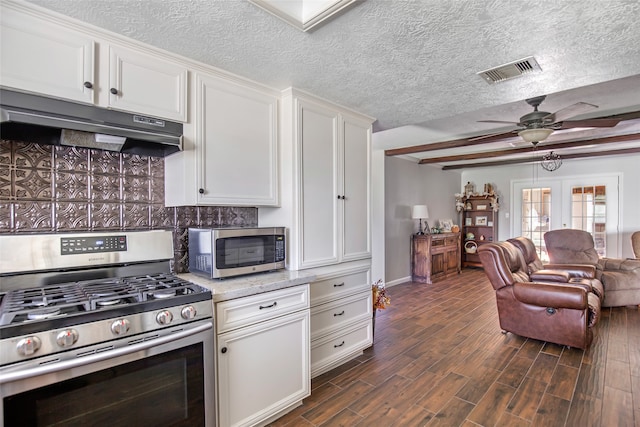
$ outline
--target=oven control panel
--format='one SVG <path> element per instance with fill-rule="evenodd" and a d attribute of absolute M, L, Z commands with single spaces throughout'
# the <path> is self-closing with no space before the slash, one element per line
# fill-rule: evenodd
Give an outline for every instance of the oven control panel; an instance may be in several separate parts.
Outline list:
<path fill-rule="evenodd" d="M 61 255 L 68 255 L 82 253 L 95 253 L 110 252 L 127 251 L 127 237 L 124 235 L 111 235 L 107 236 L 94 236 L 72 237 L 60 237 L 61 251 Z"/>

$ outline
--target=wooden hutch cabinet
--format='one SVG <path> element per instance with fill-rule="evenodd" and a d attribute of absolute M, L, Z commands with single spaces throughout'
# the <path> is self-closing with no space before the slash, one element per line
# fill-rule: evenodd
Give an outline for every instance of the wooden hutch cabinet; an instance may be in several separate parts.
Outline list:
<path fill-rule="evenodd" d="M 412 281 L 431 284 L 434 281 L 445 277 L 454 273 L 460 273 L 461 269 L 461 233 L 444 233 L 438 234 L 412 235 Z"/>
<path fill-rule="evenodd" d="M 471 266 L 474 267 L 482 267 L 482 266 L 477 250 L 480 245 L 497 240 L 497 231 L 498 213 L 494 204 L 497 203 L 497 199 L 490 196 L 479 195 L 477 196 L 469 196 L 464 199 L 465 208 L 462 212 L 462 219 L 461 226 L 463 243 L 462 244 L 462 263 L 463 267 Z"/>

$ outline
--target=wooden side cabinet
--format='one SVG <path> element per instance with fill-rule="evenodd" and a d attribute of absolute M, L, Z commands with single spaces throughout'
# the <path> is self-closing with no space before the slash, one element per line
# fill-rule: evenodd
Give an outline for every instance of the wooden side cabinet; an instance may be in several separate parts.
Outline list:
<path fill-rule="evenodd" d="M 460 273 L 461 269 L 461 237 L 460 233 L 445 233 L 441 234 L 412 235 L 412 281 L 431 284 L 432 282 L 454 273 Z"/>

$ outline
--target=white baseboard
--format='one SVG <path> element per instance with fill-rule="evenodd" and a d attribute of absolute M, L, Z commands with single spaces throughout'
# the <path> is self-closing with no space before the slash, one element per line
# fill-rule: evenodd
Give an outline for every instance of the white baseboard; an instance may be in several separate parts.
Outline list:
<path fill-rule="evenodd" d="M 385 286 L 387 287 L 391 287 L 396 285 L 406 283 L 411 281 L 411 276 L 407 276 L 407 277 L 397 279 L 392 281 L 386 282 L 385 281 Z"/>

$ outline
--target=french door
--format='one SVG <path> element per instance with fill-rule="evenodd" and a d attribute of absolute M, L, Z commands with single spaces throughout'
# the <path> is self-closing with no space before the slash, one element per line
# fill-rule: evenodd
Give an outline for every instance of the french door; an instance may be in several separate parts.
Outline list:
<path fill-rule="evenodd" d="M 618 257 L 620 249 L 618 236 L 619 224 L 619 202 L 618 197 L 619 175 L 614 175 L 601 176 L 568 178 L 562 181 L 562 194 L 566 196 L 562 200 L 562 220 L 563 228 L 571 228 L 584 230 L 592 234 L 597 252 L 602 257 Z"/>
<path fill-rule="evenodd" d="M 548 261 L 543 235 L 546 231 L 562 228 L 571 228 L 585 230 L 592 234 L 598 253 L 602 256 L 617 257 L 620 251 L 618 235 L 619 221 L 619 174 L 567 177 L 559 179 L 513 180 L 511 186 L 512 214 L 510 235 L 529 237 L 536 245 L 539 257 L 544 261 Z"/>

